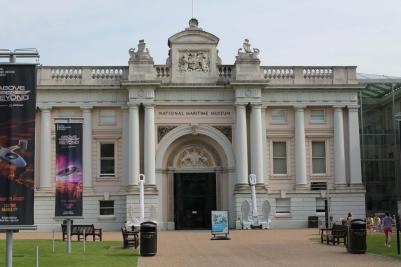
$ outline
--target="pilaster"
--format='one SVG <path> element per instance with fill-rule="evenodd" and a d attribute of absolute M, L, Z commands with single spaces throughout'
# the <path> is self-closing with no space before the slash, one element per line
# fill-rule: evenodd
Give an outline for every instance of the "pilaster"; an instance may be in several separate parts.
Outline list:
<path fill-rule="evenodd" d="M 81 107 L 83 115 L 83 148 L 83 182 L 84 190 L 90 190 L 92 187 L 92 165 L 91 167 L 92 161 L 92 107 L 90 106 Z"/>
<path fill-rule="evenodd" d="M 361 162 L 359 132 L 358 106 L 348 106 L 348 130 L 349 146 L 350 176 L 350 185 L 362 185 Z"/>
<path fill-rule="evenodd" d="M 343 123 L 343 107 L 339 106 L 335 106 L 334 109 L 334 146 L 335 168 L 335 181 L 336 187 L 346 184 L 346 180 L 345 159 L 344 136 Z"/>
<path fill-rule="evenodd" d="M 296 189 L 302 189 L 306 188 L 307 184 L 306 167 L 306 159 L 305 136 L 304 113 L 305 106 L 295 106 L 295 138 L 296 168 Z"/>
<path fill-rule="evenodd" d="M 242 104 L 236 104 L 236 129 L 235 127 L 236 134 L 236 142 L 235 146 L 236 150 L 236 155 L 237 177 L 237 184 L 247 184 L 248 174 L 247 138 L 246 110 L 246 106 Z"/>
<path fill-rule="evenodd" d="M 45 106 L 40 107 L 41 111 L 41 123 L 40 146 L 40 177 L 39 181 L 40 191 L 51 191 L 51 165 L 52 167 L 51 160 L 51 107 Z"/>
<path fill-rule="evenodd" d="M 128 189 L 130 190 L 135 188 L 138 184 L 139 175 L 140 169 L 140 162 L 139 129 L 139 109 L 137 104 L 128 103 L 129 113 L 129 130 L 128 147 L 129 155 L 128 184 Z"/>
<path fill-rule="evenodd" d="M 145 179 L 146 184 L 151 185 L 155 185 L 156 181 L 155 180 L 155 135 L 154 112 L 154 104 L 145 104 L 145 118 L 144 141 L 144 166 L 146 181 Z"/>
<path fill-rule="evenodd" d="M 250 141 L 251 145 L 251 172 L 255 174 L 257 178 L 257 184 L 264 184 L 263 161 L 263 155 L 262 124 L 261 105 L 253 104 L 251 114 L 251 137 Z"/>

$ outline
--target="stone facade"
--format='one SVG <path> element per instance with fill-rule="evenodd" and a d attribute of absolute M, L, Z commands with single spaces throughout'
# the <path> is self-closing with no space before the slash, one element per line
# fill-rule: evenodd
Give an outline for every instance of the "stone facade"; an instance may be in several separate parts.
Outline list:
<path fill-rule="evenodd" d="M 84 160 L 84 220 L 76 223 L 93 223 L 105 229 L 118 230 L 125 221 L 139 216 L 139 199 L 138 178 L 140 173 L 145 173 L 145 218 L 157 220 L 161 229 L 175 229 L 174 174 L 183 172 L 216 173 L 216 209 L 229 211 L 231 227 L 240 227 L 241 204 L 250 198 L 248 175 L 253 172 L 257 177 L 257 201 L 260 211 L 266 199 L 271 207 L 269 216 L 274 227 L 306 227 L 308 216 L 324 215 L 318 210 L 322 200 L 328 199 L 332 217 L 337 221 L 351 211 L 355 217 L 365 218 L 365 192 L 361 178 L 357 95 L 361 88 L 356 78 L 356 66 L 321 67 L 317 66 L 262 66 L 258 57 L 259 49 L 253 48 L 246 39 L 237 53 L 235 65 L 223 65 L 218 55 L 218 38 L 200 28 L 196 20 L 192 19 L 189 27 L 169 38 L 169 55 L 166 65 L 155 65 L 144 41 L 140 41 L 137 49 L 130 49 L 128 66 L 93 67 L 62 67 L 42 66 L 38 68 L 37 123 L 35 222 L 41 230 L 50 230 L 58 225 L 54 220 L 54 176 L 55 144 L 54 120 L 59 117 L 83 118 Z M 109 177 L 101 174 L 101 145 L 114 144 L 115 173 Z M 99 203 L 103 200 L 114 200 L 114 215 L 99 215 Z M 274 152 L 274 146 L 285 148 L 285 153 Z"/>

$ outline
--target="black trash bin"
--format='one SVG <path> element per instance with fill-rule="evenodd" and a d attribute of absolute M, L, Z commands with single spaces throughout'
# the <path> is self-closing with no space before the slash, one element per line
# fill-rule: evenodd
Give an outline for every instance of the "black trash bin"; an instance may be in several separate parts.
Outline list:
<path fill-rule="evenodd" d="M 354 219 L 349 223 L 348 228 L 348 233 L 347 248 L 348 252 L 353 253 L 365 253 L 367 248 L 366 239 L 367 232 L 366 229 L 366 221 L 361 219 Z"/>
<path fill-rule="evenodd" d="M 157 225 L 155 222 L 147 221 L 149 222 L 145 222 L 141 223 L 140 230 L 140 255 L 143 256 L 152 256 L 156 255 L 157 249 Z"/>
<path fill-rule="evenodd" d="M 308 228 L 318 228 L 318 216 L 308 216 Z"/>

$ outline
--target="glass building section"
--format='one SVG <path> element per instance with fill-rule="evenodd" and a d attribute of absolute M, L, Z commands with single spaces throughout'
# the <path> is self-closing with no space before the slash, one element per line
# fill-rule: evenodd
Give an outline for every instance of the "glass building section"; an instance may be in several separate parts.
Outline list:
<path fill-rule="evenodd" d="M 388 210 L 391 214 L 395 214 L 397 210 L 397 201 L 401 201 L 400 156 L 400 134 L 401 106 L 401 78 L 375 75 L 358 74 L 358 81 L 366 87 L 359 94 L 360 112 L 360 129 L 362 172 L 362 178 L 366 187 L 366 215 L 381 214 Z"/>

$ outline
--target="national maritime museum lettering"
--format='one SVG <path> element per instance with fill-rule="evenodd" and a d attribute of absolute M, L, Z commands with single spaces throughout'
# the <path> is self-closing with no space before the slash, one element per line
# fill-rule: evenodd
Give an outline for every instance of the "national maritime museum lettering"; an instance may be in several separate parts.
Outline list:
<path fill-rule="evenodd" d="M 247 39 L 240 46 L 233 65 L 223 65 L 217 51 L 219 38 L 199 28 L 197 20 L 191 19 L 189 27 L 168 39 L 169 54 L 165 65 L 156 65 L 144 41 L 140 40 L 137 48 L 129 50 L 128 66 L 38 66 L 37 71 L 37 87 L 35 189 L 34 220 L 40 230 L 50 230 L 59 223 L 54 216 L 58 172 L 57 165 L 56 124 L 78 122 L 82 127 L 82 158 L 76 168 L 66 166 L 83 180 L 78 197 L 83 199 L 82 218 L 73 223 L 82 224 L 94 224 L 103 229 L 117 230 L 126 222 L 140 217 L 139 198 L 139 174 L 145 174 L 145 219 L 158 221 L 160 229 L 210 229 L 212 210 L 228 211 L 230 228 L 241 228 L 251 220 L 251 191 L 248 181 L 249 174 L 256 174 L 255 187 L 260 221 L 271 221 L 272 227 L 307 227 L 309 216 L 324 216 L 325 200 L 329 202 L 330 214 L 336 222 L 350 211 L 354 217 L 365 218 L 365 190 L 362 183 L 358 115 L 358 92 L 362 87 L 357 80 L 355 66 L 262 66 L 258 55 L 262 50 L 254 48 Z"/>

